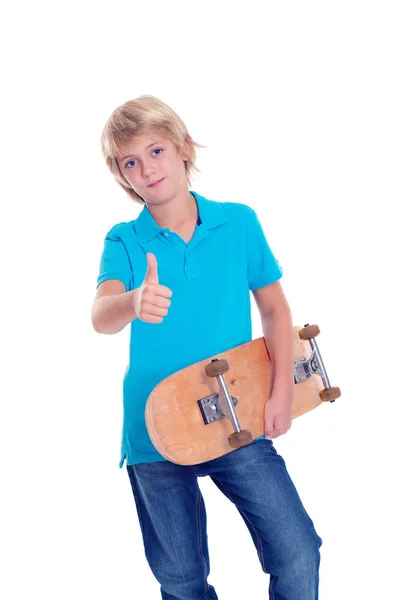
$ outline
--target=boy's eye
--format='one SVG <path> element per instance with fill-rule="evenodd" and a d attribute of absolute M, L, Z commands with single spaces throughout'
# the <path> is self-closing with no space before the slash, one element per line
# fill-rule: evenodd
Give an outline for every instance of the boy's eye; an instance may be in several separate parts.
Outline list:
<path fill-rule="evenodd" d="M 133 163 L 137 162 L 136 161 L 132 159 L 132 160 L 127 163 L 126 163 L 125 167 L 132 168 L 130 165 Z M 164 150 L 160 148 L 156 148 L 158 149 L 155 149 L 151 152 L 161 152 Z M 159 155 L 158 153 L 157 156 Z"/>

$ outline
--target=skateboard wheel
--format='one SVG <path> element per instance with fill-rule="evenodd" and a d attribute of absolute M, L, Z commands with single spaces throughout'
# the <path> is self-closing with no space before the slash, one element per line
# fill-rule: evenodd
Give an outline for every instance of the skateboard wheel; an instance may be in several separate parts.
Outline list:
<path fill-rule="evenodd" d="M 206 365 L 205 370 L 208 377 L 215 377 L 223 374 L 229 370 L 229 363 L 224 359 L 219 359 L 221 360 L 216 360 Z"/>
<path fill-rule="evenodd" d="M 253 439 L 252 433 L 248 430 L 242 430 L 239 432 L 235 432 L 231 434 L 228 438 L 229 443 L 232 448 L 237 448 L 242 447 L 250 443 Z"/>
<path fill-rule="evenodd" d="M 323 402 L 331 401 L 335 400 L 341 396 L 341 391 L 339 387 L 331 387 L 321 390 L 319 393 L 320 397 Z"/>
<path fill-rule="evenodd" d="M 297 331 L 299 336 L 301 340 L 308 340 L 315 337 L 319 335 L 320 331 L 318 325 L 309 325 Z"/>

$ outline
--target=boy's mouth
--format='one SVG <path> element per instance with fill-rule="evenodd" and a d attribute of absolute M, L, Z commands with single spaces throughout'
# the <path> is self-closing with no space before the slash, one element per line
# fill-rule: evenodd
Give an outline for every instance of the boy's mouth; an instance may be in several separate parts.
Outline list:
<path fill-rule="evenodd" d="M 158 185 L 162 182 L 164 178 L 163 178 L 159 180 L 158 180 L 152 184 L 151 184 L 147 187 L 154 187 Z"/>

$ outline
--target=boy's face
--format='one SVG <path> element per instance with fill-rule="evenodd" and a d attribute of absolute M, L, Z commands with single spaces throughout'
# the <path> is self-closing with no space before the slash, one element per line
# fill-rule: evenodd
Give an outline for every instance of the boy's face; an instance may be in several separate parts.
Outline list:
<path fill-rule="evenodd" d="M 174 196 L 182 190 L 188 188 L 184 161 L 190 157 L 188 145 L 185 145 L 185 152 L 180 154 L 175 145 L 164 133 L 155 130 L 148 134 L 144 134 L 135 138 L 130 144 L 126 146 L 125 150 L 117 160 L 121 173 L 135 191 L 146 203 L 159 204 Z"/>

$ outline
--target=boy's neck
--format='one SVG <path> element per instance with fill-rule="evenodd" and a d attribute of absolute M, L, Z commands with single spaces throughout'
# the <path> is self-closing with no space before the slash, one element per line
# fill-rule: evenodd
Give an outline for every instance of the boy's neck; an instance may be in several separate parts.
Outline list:
<path fill-rule="evenodd" d="M 192 223 L 196 223 L 198 219 L 198 208 L 196 199 L 189 191 L 185 191 L 181 195 L 166 203 L 158 205 L 146 203 L 149 212 L 160 227 L 165 228 L 175 229 Z"/>

